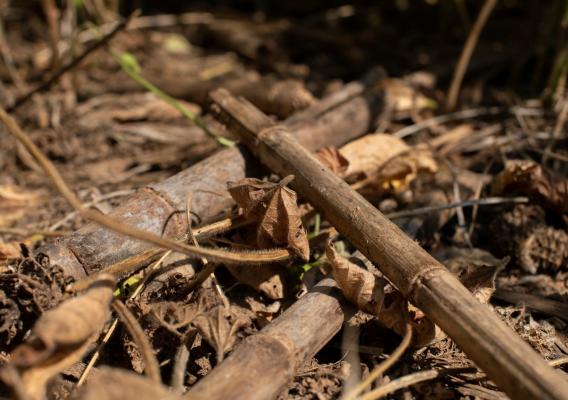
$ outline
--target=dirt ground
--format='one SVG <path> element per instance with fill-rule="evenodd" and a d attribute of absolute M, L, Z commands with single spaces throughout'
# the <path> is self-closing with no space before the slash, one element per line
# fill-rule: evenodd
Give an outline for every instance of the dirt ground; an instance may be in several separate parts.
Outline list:
<path fill-rule="evenodd" d="M 1 1 L 0 104 L 52 163 L 83 205 L 102 214 L 135 202 L 136 193 L 157 191 L 153 185 L 202 162 L 239 138 L 217 119 L 208 94 L 219 87 L 248 99 L 274 121 L 287 121 L 325 98 L 346 90 L 350 81 L 364 82 L 369 93 L 380 93 L 380 104 L 364 124 L 316 151 L 319 159 L 444 265 L 517 334 L 564 375 L 568 361 L 568 99 L 568 2 L 502 1 L 492 8 L 476 39 L 474 34 L 483 2 L 464 1 L 306 2 L 196 2 L 184 7 L 177 2 L 61 1 Z M 245 176 L 265 181 L 231 182 L 227 188 L 209 186 L 207 173 L 200 178 L 203 191 L 226 202 L 197 205 L 196 210 L 176 206 L 182 232 L 187 233 L 186 212 L 201 246 L 254 253 L 258 249 L 286 248 L 293 260 L 247 267 L 204 260 L 191 261 L 176 251 L 162 259 L 147 256 L 108 293 L 95 284 L 78 296 L 68 291 L 71 284 L 110 266 L 106 262 L 93 261 L 81 277 L 49 256 L 50 245 L 63 243 L 78 230 L 94 236 L 88 216 L 74 209 L 46 175 L 44 165 L 2 126 L 0 133 L 0 363 L 0 398 L 111 398 L 110 392 L 80 391 L 111 367 L 143 374 L 150 380 L 147 343 L 155 356 L 162 385 L 145 391 L 145 382 L 115 373 L 119 397 L 159 398 L 165 393 L 190 399 L 192 387 L 225 361 L 242 342 L 273 322 L 325 277 L 337 274 L 328 245 L 331 239 L 339 260 L 366 272 L 361 279 L 379 279 L 381 266 L 372 264 L 298 193 L 291 191 L 269 170 L 256 168 Z M 346 294 L 350 316 L 336 334 L 299 366 L 286 387 L 279 389 L 278 399 L 329 399 L 342 397 L 398 348 L 405 331 Z M 421 371 L 444 370 L 443 374 L 383 395 L 395 399 L 492 399 L 508 397 L 442 331 L 415 339 L 397 361 L 366 389 L 377 388 Z M 142 254 L 142 250 L 125 250 L 129 243 L 93 236 L 88 253 L 75 253 L 80 261 L 121 260 L 123 252 Z M 108 301 L 103 312 L 92 303 L 71 305 L 55 331 L 37 331 L 42 316 L 96 290 Z M 123 319 L 111 329 L 117 310 L 108 318 L 112 293 L 126 305 L 145 339 L 141 341 Z M 227 217 L 244 223 L 201 238 L 199 229 Z M 133 210 L 129 221 L 150 220 L 156 209 Z M 409 316 L 417 325 L 431 323 L 421 311 L 412 307 Z M 75 310 L 82 310 L 90 316 L 75 326 Z M 183 185 L 175 190 L 182 200 L 192 194 Z M 399 294 L 386 280 L 385 298 Z M 200 210 L 210 207 L 224 211 L 203 217 Z M 80 333 L 95 322 L 102 312 L 100 328 Z M 62 329 L 71 329 L 64 341 L 54 335 Z M 118 20 L 131 19 L 109 37 Z M 469 42 L 473 54 L 459 65 Z M 65 365 L 48 373 L 46 365 Z M 86 57 L 75 65 L 71 61 L 85 53 Z M 168 233 L 161 225 L 154 233 Z"/>

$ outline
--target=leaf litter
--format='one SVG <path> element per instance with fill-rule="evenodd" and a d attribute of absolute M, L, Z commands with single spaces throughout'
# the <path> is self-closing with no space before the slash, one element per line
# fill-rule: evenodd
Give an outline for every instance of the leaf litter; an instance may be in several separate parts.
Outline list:
<path fill-rule="evenodd" d="M 455 60 L 439 59 L 451 49 L 430 53 L 420 50 L 415 65 L 412 57 L 372 56 L 386 52 L 373 41 L 372 50 L 362 54 L 367 38 L 356 26 L 366 27 L 381 12 L 358 4 L 349 9 L 316 11 L 322 17 L 301 21 L 311 28 L 297 32 L 264 26 L 261 18 L 254 22 L 265 29 L 261 34 L 245 23 L 237 29 L 262 43 L 270 56 L 263 57 L 211 30 L 206 34 L 192 27 L 175 34 L 153 28 L 119 33 L 115 46 L 136 56 L 146 77 L 207 120 L 207 92 L 222 85 L 250 99 L 263 110 L 281 117 L 314 104 L 322 93 L 330 93 L 344 85 L 329 78 L 358 75 L 362 63 L 382 63 L 401 77 L 381 79 L 387 106 L 364 137 L 343 146 L 330 146 L 317 152 L 322 161 L 387 213 L 462 202 L 484 196 L 505 197 L 526 196 L 530 203 L 468 209 L 460 207 L 397 218 L 396 222 L 446 264 L 482 302 L 486 302 L 542 355 L 552 360 L 568 352 L 565 323 L 557 318 L 489 298 L 496 286 L 531 293 L 565 303 L 567 270 L 565 141 L 557 134 L 552 142 L 547 135 L 556 123 L 561 127 L 562 91 L 548 88 L 553 105 L 538 100 L 520 101 L 490 80 L 464 85 L 460 105 L 474 110 L 464 123 L 443 115 L 444 89 L 436 81 Z M 16 115 L 42 149 L 64 172 L 65 179 L 83 196 L 94 188 L 104 193 L 123 188 L 133 189 L 168 176 L 213 152 L 216 147 L 173 109 L 129 80 L 106 55 L 96 53 L 75 71 L 77 103 L 68 101 L 70 91 L 66 83 L 45 93 Z M 32 234 L 22 236 L 6 229 L 0 238 L 0 364 L 14 366 L 22 390 L 41 397 L 48 377 L 55 377 L 71 360 L 85 360 L 109 315 L 92 313 L 100 321 L 71 332 L 82 315 L 65 318 L 69 337 L 45 336 L 45 319 L 70 302 L 64 289 L 71 281 L 53 261 L 32 254 L 38 244 L 54 240 L 38 234 L 66 216 L 70 210 L 52 192 L 32 157 L 1 134 L 0 162 L 3 172 L 0 183 L 0 228 L 21 227 Z M 306 231 L 318 238 L 311 216 L 297 210 L 297 195 L 283 183 L 255 180 L 251 177 L 230 185 L 244 214 L 256 220 L 251 235 L 243 227 L 208 239 L 206 245 L 226 244 L 247 249 L 267 249 L 284 246 L 311 266 L 310 279 L 316 280 L 328 273 L 324 263 L 317 262 L 325 252 L 336 265 L 333 273 L 353 305 L 377 317 L 362 319 L 360 344 L 361 364 L 348 366 L 365 371 L 381 361 L 403 334 L 407 317 L 415 324 L 415 346 L 429 345 L 409 353 L 379 381 L 385 383 L 418 369 L 471 365 L 467 358 L 377 272 L 376 268 L 362 269 L 356 261 L 307 240 Z M 171 357 L 185 340 L 190 354 L 182 384 L 186 389 L 202 377 L 245 336 L 261 328 L 282 313 L 309 282 L 290 282 L 289 265 L 226 266 L 215 273 L 232 306 L 227 310 L 213 286 L 203 288 L 204 294 L 185 290 L 196 269 L 186 264 L 143 299 L 127 302 L 155 348 L 165 377 L 173 370 Z M 144 371 L 138 350 L 127 334 L 112 339 L 99 362 L 117 367 L 96 366 L 75 398 L 173 397 L 172 391 L 125 370 Z M 331 342 L 318 354 L 283 392 L 281 398 L 338 397 L 347 365 Z M 49 63 L 49 47 L 42 37 L 23 42 L 8 20 L 7 27 L 17 69 L 33 81 Z M 488 382 L 465 383 L 454 376 L 416 385 L 407 392 L 433 398 L 495 395 L 497 389 Z M 291 64 L 282 39 L 310 35 L 296 47 L 312 46 L 306 53 L 293 55 L 311 66 Z M 475 111 L 495 102 L 507 108 L 513 101 L 517 108 L 497 120 Z M 407 12 L 389 13 L 394 21 L 416 18 L 431 11 L 414 4 Z M 328 29 L 351 41 L 325 47 Z M 476 51 L 481 65 L 492 56 L 482 44 Z M 68 231 L 85 222 L 77 215 L 63 224 Z M 471 77 L 486 76 L 473 58 Z M 401 140 L 395 134 L 410 124 L 413 133 Z M 45 32 L 45 26 L 30 21 L 30 32 Z M 14 89 L 3 68 L 2 80 L 10 94 Z M 304 77 L 305 82 L 280 79 L 281 74 Z M 421 42 L 409 35 L 402 47 Z M 74 386 L 65 373 L 58 378 Z M 30 385 L 32 374 L 42 375 Z M 405 77 L 399 71 L 417 71 Z M 345 256 L 353 250 L 347 243 Z M 507 9 L 499 10 L 507 20 Z"/>

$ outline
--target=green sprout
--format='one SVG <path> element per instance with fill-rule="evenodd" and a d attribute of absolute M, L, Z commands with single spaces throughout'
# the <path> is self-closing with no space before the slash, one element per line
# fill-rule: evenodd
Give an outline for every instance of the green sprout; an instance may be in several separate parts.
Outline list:
<path fill-rule="evenodd" d="M 133 54 L 126 52 L 120 54 L 110 48 L 110 52 L 112 56 L 126 73 L 135 81 L 180 112 L 184 117 L 191 121 L 219 144 L 226 147 L 234 147 L 236 142 L 218 135 L 210 130 L 200 117 L 194 114 L 173 97 L 167 94 L 150 82 L 141 75 L 141 68 L 136 58 Z"/>

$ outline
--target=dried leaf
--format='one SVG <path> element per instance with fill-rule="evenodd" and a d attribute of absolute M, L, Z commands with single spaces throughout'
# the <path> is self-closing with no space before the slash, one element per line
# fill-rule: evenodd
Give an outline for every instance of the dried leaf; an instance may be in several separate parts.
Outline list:
<path fill-rule="evenodd" d="M 12 241 L 8 242 L 0 242 L 0 260 L 12 260 L 21 257 L 21 251 L 20 242 L 16 241 Z"/>
<path fill-rule="evenodd" d="M 160 99 L 152 93 L 131 93 L 122 95 L 112 94 L 106 94 L 94 97 L 86 102 L 78 106 L 76 112 L 77 118 L 77 122 L 82 129 L 96 129 L 103 125 L 120 124 L 131 122 L 148 121 L 169 121 L 183 118 L 180 112 L 172 106 Z M 198 105 L 180 101 L 188 110 L 195 114 L 199 114 L 202 111 Z"/>
<path fill-rule="evenodd" d="M 394 331 L 401 336 L 404 335 L 408 319 L 413 327 L 413 346 L 418 347 L 422 347 L 445 338 L 445 334 L 441 329 L 425 316 L 423 312 L 411 304 L 408 304 L 400 292 L 389 284 L 385 290 L 384 305 L 378 316 L 378 320 L 386 327 Z"/>
<path fill-rule="evenodd" d="M 372 315 L 377 315 L 382 306 L 384 298 L 384 289 L 388 282 L 383 278 L 377 276 L 353 263 L 340 255 L 330 243 L 326 249 L 326 256 L 332 267 L 334 278 L 340 287 L 345 297 L 360 309 Z"/>
<path fill-rule="evenodd" d="M 290 175 L 277 184 L 263 181 L 253 178 L 246 178 L 237 182 L 228 182 L 228 189 L 231 195 L 243 210 L 246 217 L 253 217 L 258 219 L 257 234 L 257 245 L 262 248 L 269 248 L 279 245 L 286 245 L 300 257 L 307 261 L 309 257 L 309 245 L 306 233 L 302 225 L 301 219 L 297 204 L 297 194 L 285 186 L 294 178 Z"/>
<path fill-rule="evenodd" d="M 37 206 L 42 197 L 40 193 L 27 191 L 13 185 L 0 185 L 0 227 L 8 226 L 14 222 L 22 218 L 25 213 L 29 208 Z"/>
<path fill-rule="evenodd" d="M 273 264 L 265 265 L 227 265 L 226 267 L 235 278 L 240 282 L 263 294 L 272 300 L 276 300 L 284 298 L 286 291 L 286 280 L 287 272 L 286 268 L 281 265 Z"/>
<path fill-rule="evenodd" d="M 110 400 L 146 400 L 165 399 L 173 400 L 179 398 L 176 394 L 169 391 L 165 386 L 159 385 L 145 377 L 123 369 L 107 367 L 101 367 L 89 378 L 86 385 L 78 390 L 71 398 L 75 400 L 97 400 L 101 399 Z"/>
<path fill-rule="evenodd" d="M 376 133 L 376 134 L 367 135 L 344 146 L 339 150 L 341 154 L 349 163 L 345 175 L 348 178 L 366 179 L 367 183 L 380 186 L 386 189 L 393 188 L 399 190 L 405 187 L 421 173 L 428 173 L 432 174 L 437 172 L 438 166 L 431 153 L 425 149 L 416 149 L 409 146 L 402 140 L 392 135 Z"/>
<path fill-rule="evenodd" d="M 14 350 L 11 355 L 10 367 L 15 367 L 20 371 L 22 384 L 29 396 L 34 399 L 40 399 L 44 397 L 46 383 L 57 374 L 81 359 L 85 352 L 102 330 L 110 315 L 109 307 L 112 300 L 115 283 L 114 278 L 108 275 L 102 275 L 85 293 L 62 303 L 57 307 L 46 312 L 39 318 L 34 326 L 28 339 Z"/>
<path fill-rule="evenodd" d="M 504 170 L 499 173 L 495 178 L 492 187 L 492 195 L 508 195 L 515 193 L 528 196 L 536 203 L 550 210 L 560 213 L 564 213 L 568 212 L 568 180 L 563 180 L 555 182 L 548 176 L 544 172 L 539 164 L 531 160 L 510 160 L 506 162 Z"/>
<path fill-rule="evenodd" d="M 338 176 L 344 176 L 345 172 L 346 172 L 349 165 L 349 161 L 341 154 L 337 148 L 333 147 L 323 147 L 316 152 L 316 157 L 327 167 Z"/>
<path fill-rule="evenodd" d="M 450 248 L 445 255 L 441 257 L 444 264 L 452 273 L 456 275 L 464 286 L 469 289 L 480 302 L 487 304 L 495 290 L 495 282 L 496 274 L 507 265 L 509 261 L 509 257 L 498 259 L 488 252 L 480 249 L 468 249 Z"/>
<path fill-rule="evenodd" d="M 229 311 L 221 305 L 206 314 L 202 314 L 195 318 L 193 323 L 205 340 L 216 350 L 218 364 L 223 360 L 225 355 L 232 347 L 236 340 L 236 332 L 248 322 L 243 319 L 238 317 L 234 322 L 230 322 L 231 315 Z"/>
<path fill-rule="evenodd" d="M 437 104 L 434 100 L 428 98 L 422 94 L 412 85 L 404 80 L 400 79 L 383 79 L 380 85 L 385 91 L 386 102 L 388 105 L 389 109 L 399 117 L 405 116 L 411 111 L 418 111 L 429 108 L 432 109 L 436 108 Z"/>

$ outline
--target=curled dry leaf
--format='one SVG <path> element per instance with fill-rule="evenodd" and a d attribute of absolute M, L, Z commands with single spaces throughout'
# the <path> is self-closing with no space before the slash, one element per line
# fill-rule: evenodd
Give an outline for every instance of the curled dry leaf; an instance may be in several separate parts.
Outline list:
<path fill-rule="evenodd" d="M 327 246 L 326 255 L 332 267 L 334 277 L 346 298 L 361 310 L 376 316 L 381 324 L 402 336 L 404 335 L 407 321 L 410 320 L 413 328 L 413 346 L 421 347 L 444 338 L 446 334 L 429 319 L 424 315 L 422 311 L 407 302 L 400 292 L 383 278 L 372 273 L 343 257 L 331 245 Z M 445 259 L 448 267 L 475 296 L 481 303 L 488 303 L 495 289 L 495 277 L 497 272 L 507 264 L 508 258 L 501 260 L 497 259 L 490 254 L 481 250 L 468 250 L 452 249 L 454 253 L 452 258 Z"/>
<path fill-rule="evenodd" d="M 413 84 L 402 79 L 394 79 L 385 79 L 380 82 L 380 86 L 385 92 L 387 107 L 398 117 L 402 117 L 407 115 L 412 111 L 417 112 L 428 108 L 432 109 L 436 108 L 436 102 L 433 100 L 425 96 L 416 89 Z"/>
<path fill-rule="evenodd" d="M 495 279 L 498 272 L 506 266 L 509 261 L 509 257 L 498 259 L 488 252 L 480 249 L 470 249 L 450 248 L 445 255 L 441 257 L 444 264 L 450 271 L 456 275 L 465 287 L 469 289 L 480 302 L 487 304 L 495 290 Z"/>
<path fill-rule="evenodd" d="M 512 192 L 528 196 L 536 203 L 547 209 L 560 213 L 564 213 L 568 212 L 568 180 L 553 181 L 550 177 L 545 174 L 541 166 L 532 160 L 510 160 L 506 162 L 504 170 L 499 173 L 494 179 L 491 192 L 494 196 L 507 195 Z"/>
<path fill-rule="evenodd" d="M 349 162 L 345 174 L 346 178 L 364 179 L 367 184 L 384 188 L 399 190 L 405 187 L 421 173 L 435 174 L 438 170 L 438 166 L 431 153 L 425 149 L 419 149 L 410 147 L 401 139 L 391 135 L 378 133 L 367 135 L 340 148 L 339 153 Z"/>
<path fill-rule="evenodd" d="M 401 293 L 389 284 L 385 289 L 384 305 L 377 317 L 380 323 L 392 330 L 401 336 L 404 336 L 406 328 L 407 321 L 410 321 L 413 331 L 412 345 L 416 347 L 422 347 L 438 341 L 445 337 L 444 332 L 428 318 L 424 314 L 421 310 L 408 303 Z"/>
<path fill-rule="evenodd" d="M 123 369 L 106 367 L 101 367 L 88 379 L 87 384 L 79 389 L 71 398 L 75 400 L 97 400 L 101 399 L 110 400 L 153 400 L 158 399 L 162 400 L 179 398 L 177 395 L 171 392 L 164 386 L 160 385 L 145 377 Z"/>
<path fill-rule="evenodd" d="M 361 310 L 373 315 L 377 315 L 382 306 L 384 298 L 384 289 L 388 282 L 384 278 L 378 277 L 341 256 L 330 242 L 326 249 L 326 256 L 332 267 L 334 278 L 340 287 L 344 295 L 347 299 Z"/>
<path fill-rule="evenodd" d="M 345 172 L 346 172 L 349 165 L 349 161 L 340 153 L 338 149 L 334 147 L 328 146 L 320 149 L 316 151 L 316 156 L 319 160 L 323 164 L 327 167 L 338 176 L 344 176 Z"/>
<path fill-rule="evenodd" d="M 20 219 L 30 207 L 34 207 L 40 202 L 42 197 L 40 193 L 27 191 L 13 185 L 0 185 L 0 227 L 7 226 Z"/>
<path fill-rule="evenodd" d="M 216 350 L 218 364 L 223 360 L 225 355 L 232 347 L 236 340 L 236 332 L 248 323 L 244 318 L 238 318 L 233 322 L 229 321 L 232 316 L 229 310 L 222 306 L 218 306 L 206 314 L 200 314 L 192 322 L 206 341 Z"/>
<path fill-rule="evenodd" d="M 227 268 L 236 279 L 243 284 L 251 287 L 271 299 L 276 300 L 284 298 L 286 291 L 286 270 L 283 266 L 275 264 L 268 264 L 264 265 L 250 265 L 246 266 L 240 265 L 227 265 Z"/>
<path fill-rule="evenodd" d="M 19 241 L 1 242 L 0 240 L 0 263 L 7 260 L 11 260 L 16 259 L 22 256 L 21 246 Z"/>
<path fill-rule="evenodd" d="M 35 324 L 28 339 L 14 350 L 11 355 L 10 367 L 16 367 L 20 373 L 22 385 L 27 394 L 33 399 L 40 399 L 44 397 L 46 383 L 57 374 L 81 359 L 85 352 L 102 330 L 110 315 L 109 307 L 112 300 L 115 283 L 114 277 L 108 275 L 101 275 L 99 279 L 92 284 L 86 292 L 76 297 L 63 302 L 59 306 L 44 313 Z"/>
<path fill-rule="evenodd" d="M 306 262 L 309 258 L 309 245 L 306 233 L 303 227 L 297 203 L 297 196 L 295 192 L 286 186 L 294 177 L 288 176 L 276 184 L 259 180 L 254 178 L 246 178 L 236 182 L 228 182 L 228 189 L 233 198 L 243 210 L 246 217 L 253 217 L 258 220 L 257 233 L 257 245 L 262 248 L 269 248 L 279 245 L 286 245 Z"/>
<path fill-rule="evenodd" d="M 24 256 L 23 252 L 26 253 L 26 249 L 31 249 L 38 242 L 44 239 L 44 236 L 40 234 L 34 234 L 22 240 L 16 240 L 5 242 L 0 241 L 0 266 L 3 261 L 9 260 L 13 260 Z"/>
<path fill-rule="evenodd" d="M 377 317 L 380 323 L 402 336 L 406 333 L 406 321 L 410 319 L 413 327 L 413 344 L 418 347 L 424 346 L 439 338 L 441 331 L 419 310 L 411 305 L 407 308 L 407 302 L 400 293 L 389 284 L 387 280 L 364 269 L 340 255 L 331 244 L 326 247 L 326 255 L 333 269 L 333 275 L 347 300 L 354 304 L 361 310 Z"/>

